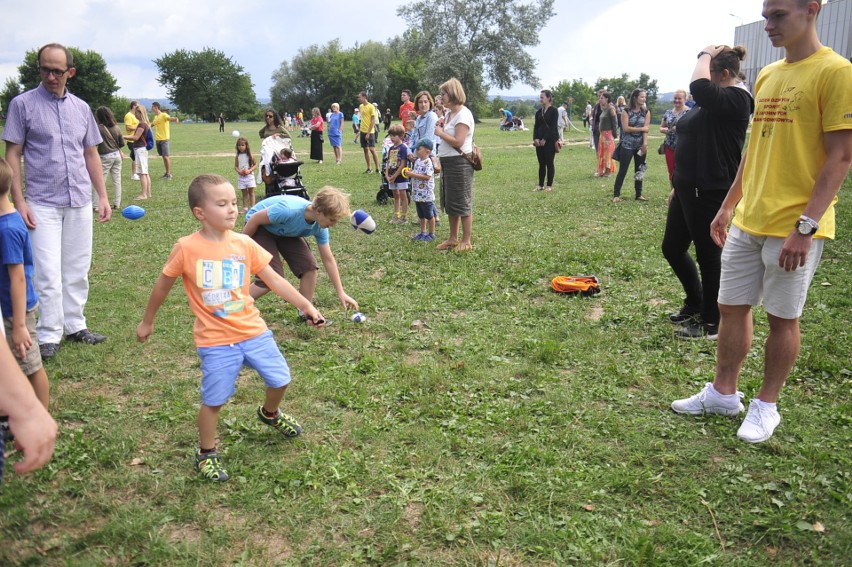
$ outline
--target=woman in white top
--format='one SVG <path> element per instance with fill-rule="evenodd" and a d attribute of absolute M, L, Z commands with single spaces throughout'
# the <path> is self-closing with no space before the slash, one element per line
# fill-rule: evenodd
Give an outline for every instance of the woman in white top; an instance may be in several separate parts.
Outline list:
<path fill-rule="evenodd" d="M 454 249 L 459 252 L 472 250 L 472 207 L 473 165 L 461 154 L 470 154 L 473 149 L 474 120 L 471 111 L 465 106 L 466 96 L 461 83 L 455 78 L 451 78 L 439 87 L 443 101 L 448 111 L 444 117 L 439 116 L 435 129 L 435 135 L 445 143 L 440 144 L 438 154 L 442 166 L 441 205 L 449 217 L 450 233 L 448 239 L 436 246 L 438 250 Z M 459 229 L 461 225 L 461 238 L 459 241 Z"/>

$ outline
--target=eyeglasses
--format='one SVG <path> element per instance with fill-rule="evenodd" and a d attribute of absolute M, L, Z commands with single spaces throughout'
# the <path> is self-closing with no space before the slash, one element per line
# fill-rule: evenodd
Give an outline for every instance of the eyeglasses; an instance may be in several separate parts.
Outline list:
<path fill-rule="evenodd" d="M 41 76 L 46 78 L 51 75 L 56 78 L 59 78 L 70 70 L 70 67 L 65 69 L 53 69 L 42 67 L 38 67 L 38 70 Z"/>

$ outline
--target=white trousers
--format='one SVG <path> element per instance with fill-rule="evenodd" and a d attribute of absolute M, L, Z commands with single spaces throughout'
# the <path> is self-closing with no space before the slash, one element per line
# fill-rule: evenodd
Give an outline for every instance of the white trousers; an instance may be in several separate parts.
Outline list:
<path fill-rule="evenodd" d="M 105 188 L 106 187 L 108 178 L 111 178 L 114 191 L 113 207 L 117 209 L 121 206 L 122 187 L 121 178 L 123 158 L 119 150 L 108 154 L 100 155 Z M 99 203 L 99 198 L 96 191 L 92 189 L 92 201 L 93 209 L 97 208 Z"/>
<path fill-rule="evenodd" d="M 60 342 L 64 334 L 71 334 L 87 328 L 84 312 L 89 290 L 88 275 L 92 260 L 93 211 L 91 206 L 58 208 L 41 205 L 28 201 L 28 207 L 35 216 L 36 228 L 30 231 L 34 263 L 34 287 L 39 297 L 40 313 L 36 329 L 39 344 Z"/>

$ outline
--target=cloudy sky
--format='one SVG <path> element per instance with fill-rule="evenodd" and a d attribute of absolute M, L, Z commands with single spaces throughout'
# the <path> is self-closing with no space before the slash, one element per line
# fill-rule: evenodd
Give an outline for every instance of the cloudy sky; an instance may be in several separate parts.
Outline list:
<path fill-rule="evenodd" d="M 120 95 L 130 98 L 164 98 L 165 90 L 157 81 L 157 69 L 152 60 L 177 49 L 200 50 L 208 46 L 224 52 L 249 73 L 259 97 L 268 98 L 272 72 L 301 48 L 339 38 L 344 49 L 369 40 L 383 41 L 404 31 L 405 23 L 395 15 L 399 0 L 374 1 L 324 0 L 318 13 L 290 2 L 220 0 L 155 2 L 116 0 L 24 0 L 3 3 L 4 30 L 0 35 L 0 85 L 15 75 L 26 51 L 53 41 L 101 53 L 118 82 Z M 661 93 L 687 86 L 698 50 L 711 43 L 732 43 L 735 26 L 760 20 L 762 0 L 716 0 L 702 5 L 700 14 L 691 0 L 555 0 L 555 15 L 541 32 L 540 44 L 529 51 L 538 62 L 537 73 L 546 88 L 564 80 L 582 79 L 591 85 L 600 77 L 618 76 L 625 72 L 635 79 L 642 71 L 658 81 Z M 491 94 L 523 95 L 538 92 L 527 85 L 515 85 L 511 89 Z M 368 5 L 375 6 L 369 24 L 359 24 Z"/>

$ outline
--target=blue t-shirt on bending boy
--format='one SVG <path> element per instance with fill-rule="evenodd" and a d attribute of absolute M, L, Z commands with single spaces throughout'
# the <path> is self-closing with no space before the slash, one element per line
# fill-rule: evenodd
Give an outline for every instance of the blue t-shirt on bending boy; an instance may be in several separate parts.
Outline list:
<path fill-rule="evenodd" d="M 0 271 L 0 308 L 4 318 L 11 318 L 13 314 L 11 294 L 11 284 L 7 265 L 23 265 L 26 285 L 27 304 L 26 308 L 28 312 L 37 306 L 38 300 L 33 284 L 33 257 L 29 233 L 20 214 L 17 211 L 0 216 L 0 260 L 2 264 Z"/>
<path fill-rule="evenodd" d="M 300 197 L 287 195 L 280 195 L 267 198 L 260 201 L 246 213 L 246 223 L 252 215 L 262 210 L 266 209 L 271 224 L 262 225 L 264 229 L 273 234 L 284 237 L 304 237 L 315 236 L 317 244 L 329 244 L 329 229 L 320 227 L 319 222 L 309 223 L 304 218 L 305 211 L 311 202 Z"/>

